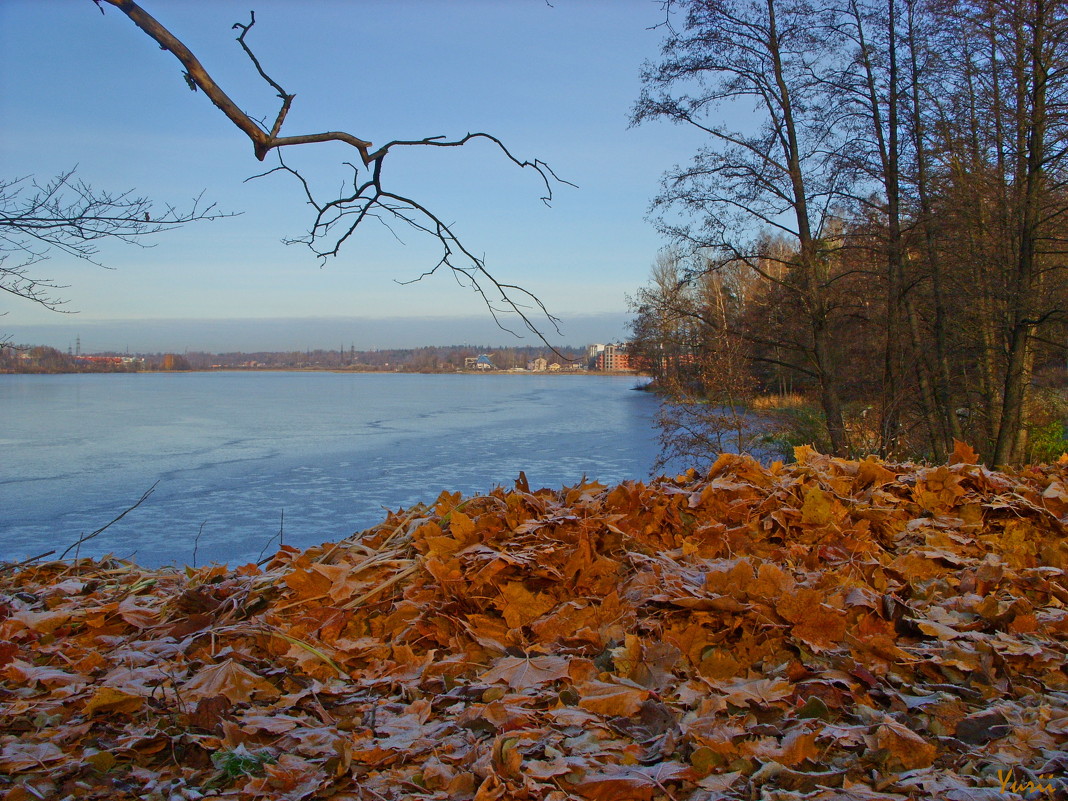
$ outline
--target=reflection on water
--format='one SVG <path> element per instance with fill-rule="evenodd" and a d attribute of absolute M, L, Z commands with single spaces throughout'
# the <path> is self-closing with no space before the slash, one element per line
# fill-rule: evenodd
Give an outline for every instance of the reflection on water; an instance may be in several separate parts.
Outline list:
<path fill-rule="evenodd" d="M 588 477 L 609 484 L 629 478 L 646 478 L 655 457 L 655 398 L 633 390 L 635 378 L 598 376 L 462 375 L 396 375 L 312 373 L 196 373 L 127 375 L 0 376 L 0 406 L 5 422 L 0 470 L 0 561 L 23 558 L 67 545 L 110 521 L 159 479 L 156 491 L 144 504 L 82 548 L 83 555 L 134 555 L 141 564 L 190 563 L 196 541 L 197 561 L 247 562 L 276 542 L 281 522 L 285 542 L 301 547 L 346 536 L 381 521 L 385 510 L 433 501 L 443 489 L 472 495 L 512 481 L 524 470 L 532 486 L 560 487 Z"/>

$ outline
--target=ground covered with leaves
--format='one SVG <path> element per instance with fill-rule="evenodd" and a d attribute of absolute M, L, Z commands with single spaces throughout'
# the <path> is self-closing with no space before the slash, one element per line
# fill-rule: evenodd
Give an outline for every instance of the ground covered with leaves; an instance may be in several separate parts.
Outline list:
<path fill-rule="evenodd" d="M 746 457 L 724 455 L 709 472 L 607 488 L 593 483 L 552 491 L 517 487 L 469 499 L 444 493 L 434 506 L 399 511 L 359 537 L 302 551 L 282 550 L 264 567 L 147 570 L 114 560 L 9 567 L 0 574 L 0 797 L 7 799 L 428 799 L 672 799 L 847 799 L 1059 797 L 1068 774 L 1068 539 L 1068 463 L 1003 473 L 977 466 L 969 449 L 958 447 L 953 465 L 937 467 L 837 460 L 800 448 L 796 464 L 765 467 Z"/>

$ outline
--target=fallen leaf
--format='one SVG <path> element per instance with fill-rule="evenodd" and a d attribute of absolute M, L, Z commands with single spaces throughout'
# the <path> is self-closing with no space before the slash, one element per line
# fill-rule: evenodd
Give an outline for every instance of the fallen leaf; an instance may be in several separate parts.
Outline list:
<path fill-rule="evenodd" d="M 577 684 L 575 689 L 579 694 L 578 704 L 582 709 L 604 715 L 629 717 L 637 713 L 643 703 L 649 696 L 649 691 L 643 688 L 620 683 L 593 680 Z"/>
<path fill-rule="evenodd" d="M 113 687 L 104 686 L 97 689 L 87 701 L 83 710 L 85 715 L 90 716 L 97 713 L 108 714 L 132 714 L 140 710 L 145 705 L 145 698 L 141 696 L 132 694 Z"/>
<path fill-rule="evenodd" d="M 226 697 L 231 703 L 250 702 L 254 697 L 270 700 L 278 697 L 279 692 L 272 684 L 232 659 L 228 659 L 220 663 L 204 667 L 183 685 L 181 691 L 183 696 L 193 700 L 199 700 L 221 695 Z"/>
<path fill-rule="evenodd" d="M 656 791 L 661 790 L 665 784 L 691 775 L 691 767 L 675 762 L 663 762 L 650 766 L 612 766 L 586 775 L 573 785 L 575 792 L 592 801 L 650 801 Z"/>
<path fill-rule="evenodd" d="M 555 656 L 539 656 L 537 657 L 503 657 L 497 660 L 492 668 L 480 677 L 480 681 L 492 684 L 502 680 L 512 689 L 523 690 L 568 677 L 569 662 L 566 658 Z"/>
<path fill-rule="evenodd" d="M 930 766 L 938 754 L 938 748 L 907 728 L 898 724 L 888 722 L 879 726 L 875 734 L 875 743 L 878 748 L 885 749 L 888 753 L 888 766 L 893 770 L 911 770 Z"/>
<path fill-rule="evenodd" d="M 21 660 L 15 659 L 10 662 L 4 670 L 4 675 L 13 681 L 31 684 L 39 683 L 48 687 L 61 687 L 84 684 L 89 681 L 86 677 L 68 672 L 64 670 L 48 666 L 38 666 Z"/>
<path fill-rule="evenodd" d="M 509 626 L 513 628 L 518 628 L 531 622 L 550 610 L 556 605 L 555 601 L 548 595 L 540 593 L 532 593 L 521 582 L 511 582 L 500 588 L 500 595 L 496 603 Z"/>
<path fill-rule="evenodd" d="M 801 522 L 806 525 L 823 526 L 828 524 L 833 520 L 832 507 L 832 498 L 826 493 L 817 487 L 812 487 L 805 492 L 804 501 L 801 508 Z"/>
<path fill-rule="evenodd" d="M 767 706 L 792 695 L 794 688 L 790 682 L 780 679 L 736 679 L 729 682 L 719 682 L 714 685 L 724 693 L 724 700 L 735 706 L 746 706 L 752 704 L 760 706 Z"/>
<path fill-rule="evenodd" d="M 954 447 L 949 460 L 949 464 L 967 464 L 971 465 L 978 464 L 979 458 L 979 454 L 969 445 L 959 440 L 954 439 Z"/>
<path fill-rule="evenodd" d="M 16 741 L 5 744 L 0 751 L 0 769 L 14 773 L 23 771 L 68 758 L 65 752 L 53 743 L 45 742 Z"/>

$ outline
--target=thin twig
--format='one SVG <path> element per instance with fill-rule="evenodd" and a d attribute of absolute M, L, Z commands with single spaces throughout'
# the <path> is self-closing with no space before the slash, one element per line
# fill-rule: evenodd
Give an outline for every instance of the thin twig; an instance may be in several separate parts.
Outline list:
<path fill-rule="evenodd" d="M 84 543 L 96 537 L 112 525 L 120 520 L 143 503 L 154 491 L 159 482 L 158 479 L 140 498 L 136 503 L 126 509 L 104 526 L 87 535 L 83 535 L 60 555 L 59 559 L 63 560 L 71 550 L 78 550 L 80 553 L 80 546 Z"/>
<path fill-rule="evenodd" d="M 0 573 L 16 570 L 55 553 L 54 549 L 19 562 L 10 563 L 0 566 Z"/>
<path fill-rule="evenodd" d="M 196 569 L 196 562 L 199 540 L 202 534 L 206 521 L 203 521 L 200 525 L 198 532 L 194 540 L 194 544 L 192 556 L 192 567 Z"/>
<path fill-rule="evenodd" d="M 261 566 L 272 559 L 274 555 L 263 556 L 275 538 L 271 537 L 263 547 L 257 559 L 256 565 Z M 277 537 L 279 545 L 279 550 L 281 550 L 283 543 L 284 508 L 281 511 L 280 527 Z"/>
<path fill-rule="evenodd" d="M 346 610 L 353 609 L 359 606 L 382 590 L 387 588 L 400 581 L 419 570 L 422 565 L 418 560 L 409 567 L 399 572 L 389 579 L 377 585 L 366 593 L 343 604 L 340 608 Z"/>

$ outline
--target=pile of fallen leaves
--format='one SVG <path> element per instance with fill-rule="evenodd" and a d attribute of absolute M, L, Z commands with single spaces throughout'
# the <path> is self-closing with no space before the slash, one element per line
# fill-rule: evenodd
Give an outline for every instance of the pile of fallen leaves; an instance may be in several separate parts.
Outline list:
<path fill-rule="evenodd" d="M 0 574 L 0 797 L 7 799 L 479 799 L 845 799 L 1053 797 L 1068 777 L 1068 578 L 1068 462 L 1005 474 L 976 465 L 969 450 L 959 446 L 954 465 L 934 467 L 832 459 L 802 447 L 796 464 L 765 467 L 748 458 L 724 454 L 710 471 L 641 483 L 531 491 L 522 477 L 514 489 L 468 499 L 444 493 L 435 505 L 398 512 L 360 536 L 300 552 L 284 549 L 263 567 L 146 570 L 114 560 L 9 567 Z"/>

